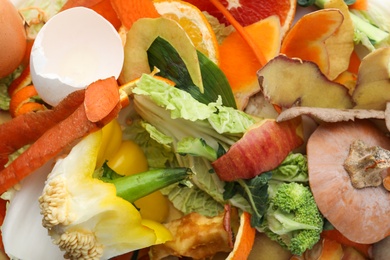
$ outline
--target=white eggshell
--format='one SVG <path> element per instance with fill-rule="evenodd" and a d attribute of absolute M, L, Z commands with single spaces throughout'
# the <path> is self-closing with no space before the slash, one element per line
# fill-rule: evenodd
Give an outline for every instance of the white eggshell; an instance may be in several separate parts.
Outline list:
<path fill-rule="evenodd" d="M 61 12 L 51 18 L 42 28 L 35 39 L 30 58 L 30 68 L 33 83 L 39 95 L 44 101 L 53 106 L 57 105 L 62 99 L 72 92 L 86 87 L 93 82 L 97 80 L 112 77 L 118 78 L 123 65 L 124 52 L 120 36 L 112 25 L 104 18 L 93 10 L 82 7 L 75 7 Z"/>

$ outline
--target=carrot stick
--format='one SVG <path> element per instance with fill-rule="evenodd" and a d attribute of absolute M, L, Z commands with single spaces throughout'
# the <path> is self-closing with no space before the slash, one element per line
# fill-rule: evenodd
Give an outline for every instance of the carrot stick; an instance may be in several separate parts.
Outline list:
<path fill-rule="evenodd" d="M 9 155 L 25 145 L 30 144 L 36 140 L 47 130 L 73 113 L 78 106 L 83 103 L 85 90 L 80 90 L 70 94 L 61 102 L 57 106 L 50 110 L 40 111 L 36 113 L 28 113 L 14 118 L 0 125 L 0 170 L 2 170 L 7 162 Z"/>
<path fill-rule="evenodd" d="M 161 16 L 157 11 L 154 5 L 152 0 L 111 0 L 112 5 L 123 25 L 127 30 L 131 28 L 132 24 L 136 21 L 141 18 L 157 18 Z"/>
<path fill-rule="evenodd" d="M 74 112 L 68 117 L 46 131 L 25 151 L 20 155 L 7 167 L 0 172 L 0 194 L 1 194 L 18 183 L 34 171 L 42 166 L 48 161 L 61 153 L 64 149 L 75 141 L 99 129 L 116 117 L 120 110 L 120 104 L 119 99 L 116 102 L 115 107 L 99 122 L 91 122 L 88 118 L 85 104 L 80 104 Z M 88 86 L 90 87 L 98 89 L 100 88 L 93 85 L 103 84 L 103 86 L 117 89 L 116 80 L 114 80 L 115 84 L 112 84 L 112 78 L 97 81 Z M 95 96 L 95 102 L 103 100 L 103 104 L 109 102 L 104 100 L 108 98 L 103 95 Z M 97 115 L 100 111 L 95 111 Z M 107 113 L 103 109 L 102 112 Z"/>
<path fill-rule="evenodd" d="M 256 45 L 254 41 L 250 35 L 248 33 L 243 26 L 241 26 L 233 16 L 219 1 L 220 0 L 210 0 L 210 1 L 225 17 L 229 22 L 237 31 L 240 34 L 250 47 L 258 60 L 262 68 L 267 62 L 267 61 L 264 55 L 261 51 Z"/>
<path fill-rule="evenodd" d="M 350 9 L 361 10 L 367 10 L 368 6 L 368 4 L 367 0 L 356 0 L 354 4 L 350 5 L 349 6 Z"/>

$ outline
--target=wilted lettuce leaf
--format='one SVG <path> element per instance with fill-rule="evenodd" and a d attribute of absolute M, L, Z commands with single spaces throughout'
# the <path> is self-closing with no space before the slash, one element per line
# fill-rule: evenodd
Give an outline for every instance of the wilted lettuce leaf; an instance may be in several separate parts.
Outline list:
<path fill-rule="evenodd" d="M 297 153 L 290 153 L 284 160 L 276 169 L 272 170 L 272 179 L 281 181 L 290 182 L 308 182 L 308 173 L 307 158 L 303 154 Z"/>
<path fill-rule="evenodd" d="M 135 119 L 133 123 L 126 127 L 123 132 L 125 139 L 129 139 L 135 141 L 141 148 L 147 156 L 148 166 L 154 168 L 161 168 L 165 167 L 170 164 L 174 159 L 174 154 L 171 146 L 172 144 L 172 139 L 159 131 L 153 126 L 149 124 L 141 119 Z"/>
<path fill-rule="evenodd" d="M 172 202 L 175 208 L 176 208 L 185 214 L 188 214 L 192 212 L 196 212 L 205 216 L 212 217 L 216 216 L 224 211 L 224 206 L 216 201 L 210 196 L 206 193 L 195 186 L 191 187 L 184 186 L 180 185 L 175 185 L 161 190 L 164 195 L 167 195 L 168 199 Z"/>

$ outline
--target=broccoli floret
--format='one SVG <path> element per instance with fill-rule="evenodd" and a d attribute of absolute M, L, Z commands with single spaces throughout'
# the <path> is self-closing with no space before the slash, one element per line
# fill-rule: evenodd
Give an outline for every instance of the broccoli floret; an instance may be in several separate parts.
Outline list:
<path fill-rule="evenodd" d="M 309 188 L 301 184 L 295 182 L 287 183 L 270 180 L 269 185 L 272 191 L 269 195 L 269 202 L 267 211 L 264 217 L 264 220 L 260 229 L 271 239 L 276 241 L 285 248 L 289 250 L 292 254 L 301 255 L 306 250 L 311 248 L 319 241 L 323 226 L 323 217 L 318 209 L 313 196 Z"/>

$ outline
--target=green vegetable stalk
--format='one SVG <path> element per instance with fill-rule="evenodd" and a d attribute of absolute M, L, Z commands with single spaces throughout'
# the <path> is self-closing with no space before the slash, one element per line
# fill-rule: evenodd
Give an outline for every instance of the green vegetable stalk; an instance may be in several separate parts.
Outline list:
<path fill-rule="evenodd" d="M 116 195 L 130 202 L 134 202 L 139 199 L 156 191 L 178 182 L 184 180 L 189 177 L 190 169 L 188 168 L 182 167 L 173 168 L 153 169 L 146 172 L 131 175 L 117 178 L 110 180 L 104 179 L 104 181 L 110 183 L 114 184 L 116 191 Z"/>

